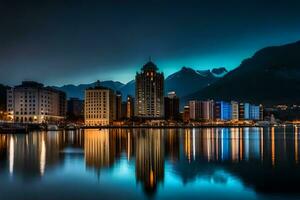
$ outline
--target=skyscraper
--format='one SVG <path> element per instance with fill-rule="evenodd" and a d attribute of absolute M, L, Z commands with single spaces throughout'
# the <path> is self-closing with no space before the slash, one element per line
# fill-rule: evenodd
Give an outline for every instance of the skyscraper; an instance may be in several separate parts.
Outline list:
<path fill-rule="evenodd" d="M 164 77 L 163 73 L 159 72 L 157 66 L 152 62 L 150 61 L 142 67 L 141 72 L 136 74 L 136 103 L 135 116 L 142 118 L 163 118 L 164 114 L 164 95 L 163 97 L 164 91 Z"/>

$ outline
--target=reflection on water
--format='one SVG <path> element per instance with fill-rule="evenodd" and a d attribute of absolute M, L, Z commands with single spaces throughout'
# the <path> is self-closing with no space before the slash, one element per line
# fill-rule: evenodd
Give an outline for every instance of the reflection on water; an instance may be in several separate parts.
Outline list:
<path fill-rule="evenodd" d="M 300 179 L 299 152 L 299 130 L 293 127 L 276 129 L 272 128 L 224 128 L 190 129 L 111 129 L 62 132 L 36 132 L 25 135 L 0 135 L 0 193 L 9 198 L 21 197 L 9 191 L 19 188 L 24 193 L 32 194 L 34 188 L 22 187 L 25 185 L 34 183 L 36 188 L 43 184 L 50 190 L 57 186 L 67 189 L 75 187 L 75 181 L 83 185 L 76 190 L 80 196 L 74 196 L 79 199 L 84 197 L 97 198 L 93 196 L 87 196 L 86 192 L 93 194 L 108 194 L 112 199 L 124 194 L 128 198 L 155 197 L 160 198 L 203 197 L 242 198 L 256 199 L 273 197 L 275 196 L 283 198 L 300 196 L 300 191 L 297 186 Z M 42 196 L 48 190 L 39 190 Z"/>

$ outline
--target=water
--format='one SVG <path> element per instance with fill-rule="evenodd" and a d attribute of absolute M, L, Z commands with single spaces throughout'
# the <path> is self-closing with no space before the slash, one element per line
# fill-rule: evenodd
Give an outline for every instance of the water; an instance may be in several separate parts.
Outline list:
<path fill-rule="evenodd" d="M 285 128 L 221 128 L 199 129 L 138 129 L 128 130 L 122 129 L 100 130 L 89 130 L 73 132 L 34 132 L 27 135 L 12 135 L 0 134 L 0 199 L 128 199 L 242 199 L 300 199 L 299 131 L 295 127 Z"/>

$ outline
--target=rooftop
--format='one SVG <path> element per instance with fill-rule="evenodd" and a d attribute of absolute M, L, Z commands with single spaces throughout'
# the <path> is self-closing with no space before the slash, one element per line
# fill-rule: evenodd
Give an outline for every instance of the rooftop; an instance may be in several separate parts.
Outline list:
<path fill-rule="evenodd" d="M 147 62 L 142 68 L 143 71 L 157 71 L 158 70 L 157 65 L 156 65 L 151 61 Z"/>

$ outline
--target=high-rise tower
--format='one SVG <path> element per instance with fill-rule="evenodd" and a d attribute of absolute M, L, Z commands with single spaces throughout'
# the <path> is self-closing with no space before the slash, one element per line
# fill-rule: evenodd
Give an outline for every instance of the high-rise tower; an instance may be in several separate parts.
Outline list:
<path fill-rule="evenodd" d="M 141 72 L 136 74 L 136 103 L 135 116 L 143 118 L 164 118 L 164 77 L 163 73 L 159 72 L 157 66 L 152 62 L 150 61 L 142 67 Z"/>

